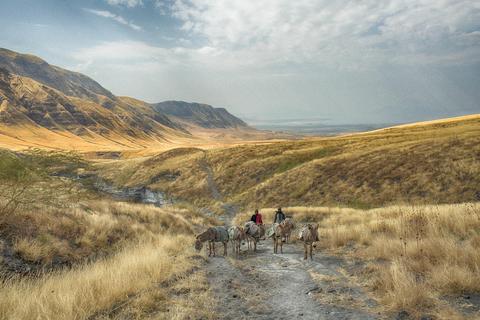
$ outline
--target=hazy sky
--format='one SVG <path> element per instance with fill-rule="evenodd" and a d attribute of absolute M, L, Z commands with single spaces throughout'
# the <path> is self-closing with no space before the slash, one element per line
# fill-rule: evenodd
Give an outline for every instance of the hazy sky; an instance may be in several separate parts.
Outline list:
<path fill-rule="evenodd" d="M 87 74 L 117 95 L 127 95 L 153 102 L 171 99 L 203 102 L 228 108 L 232 112 L 245 118 L 268 119 L 311 119 L 327 118 L 336 123 L 404 122 L 480 112 L 480 0 L 474 0 L 230 0 L 0 0 L 0 47 L 36 54 L 51 63 Z"/>

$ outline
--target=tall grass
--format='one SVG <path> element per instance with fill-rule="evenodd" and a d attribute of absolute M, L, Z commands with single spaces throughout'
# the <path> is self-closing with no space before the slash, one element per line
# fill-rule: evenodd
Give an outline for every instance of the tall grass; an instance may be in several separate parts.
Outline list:
<path fill-rule="evenodd" d="M 158 234 L 173 231 L 179 234 L 193 234 L 194 223 L 202 224 L 207 223 L 200 214 L 184 209 L 171 208 L 167 209 L 158 208 L 151 205 L 146 205 L 107 201 L 86 201 L 74 204 L 70 208 L 58 209 L 47 207 L 6 216 L 0 223 L 0 233 L 5 245 L 10 246 L 19 257 L 36 269 L 48 269 L 60 266 L 70 265 L 108 255 L 132 241 L 154 238 Z"/>
<path fill-rule="evenodd" d="M 441 299 L 450 296 L 456 296 L 467 293 L 480 293 L 480 227 L 480 203 L 467 203 L 454 205 L 396 206 L 368 210 L 362 210 L 346 208 L 322 208 L 296 207 L 284 208 L 284 212 L 298 221 L 318 221 L 320 226 L 320 245 L 323 249 L 336 250 L 343 249 L 340 254 L 351 254 L 368 262 L 370 271 L 365 273 L 369 285 L 375 292 L 383 304 L 391 310 L 406 310 L 412 314 L 421 316 L 422 312 L 438 313 L 444 304 Z M 273 219 L 274 209 L 263 209 L 264 221 L 268 222 Z M 248 219 L 250 213 L 243 213 L 235 218 L 235 222 L 239 223 Z M 441 318 L 446 316 L 439 314 Z"/>
<path fill-rule="evenodd" d="M 93 316 L 101 314 L 116 306 L 128 304 L 133 297 L 149 289 L 161 289 L 163 295 L 156 294 L 158 305 L 174 304 L 168 294 L 168 288 L 173 285 L 178 278 L 187 278 L 193 267 L 197 262 L 191 259 L 195 254 L 192 249 L 192 237 L 184 235 L 165 234 L 147 242 L 142 242 L 125 248 L 110 258 L 78 267 L 73 270 L 53 273 L 36 280 L 14 280 L 6 281 L 0 291 L 0 319 L 88 319 Z M 178 317 L 181 313 L 165 310 L 168 318 Z M 208 311 L 196 310 L 204 317 L 208 316 Z"/>
<path fill-rule="evenodd" d="M 200 214 L 184 209 L 173 208 L 163 209 L 148 205 L 106 201 L 86 201 L 60 211 L 49 208 L 35 212 L 24 212 L 11 216 L 0 225 L 0 230 L 5 237 L 2 246 L 12 245 L 12 251 L 28 265 L 47 267 L 46 271 L 26 277 L 4 273 L 0 289 L 0 319 L 55 319 L 132 318 L 135 314 L 140 319 L 154 315 L 164 318 L 185 319 L 192 315 L 204 318 L 212 318 L 211 309 L 201 309 L 198 305 L 208 305 L 210 298 L 204 274 L 196 272 L 199 261 L 193 249 L 194 223 L 208 223 Z M 171 291 L 183 283 L 191 283 L 194 277 L 196 282 L 195 292 L 187 291 L 179 295 Z M 59 260 L 68 262 L 69 268 L 50 268 Z"/>

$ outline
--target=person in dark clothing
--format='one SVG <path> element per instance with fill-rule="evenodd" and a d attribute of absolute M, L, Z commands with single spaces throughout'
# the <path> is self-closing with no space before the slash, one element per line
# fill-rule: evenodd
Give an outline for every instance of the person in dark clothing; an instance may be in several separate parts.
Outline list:
<path fill-rule="evenodd" d="M 278 208 L 278 210 L 276 212 L 274 220 L 274 223 L 280 223 L 286 219 L 286 217 L 282 210 L 282 208 Z"/>
<path fill-rule="evenodd" d="M 255 214 L 251 216 L 251 221 L 257 224 L 258 225 L 262 225 L 263 223 L 262 218 L 262 216 L 259 212 L 257 208 L 255 211 Z"/>
<path fill-rule="evenodd" d="M 257 210 L 255 212 L 251 217 L 250 221 L 255 222 L 256 222 L 256 218 Z"/>

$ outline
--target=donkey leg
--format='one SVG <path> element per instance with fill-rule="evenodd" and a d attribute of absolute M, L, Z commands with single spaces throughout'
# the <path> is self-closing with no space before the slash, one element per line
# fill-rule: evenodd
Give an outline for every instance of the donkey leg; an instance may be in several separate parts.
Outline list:
<path fill-rule="evenodd" d="M 310 245 L 310 259 L 313 260 L 313 241 Z"/>
<path fill-rule="evenodd" d="M 212 242 L 213 254 L 214 258 L 216 255 L 215 246 L 215 242 Z"/>
<path fill-rule="evenodd" d="M 224 248 L 224 256 L 227 256 L 227 242 L 223 242 Z"/>
<path fill-rule="evenodd" d="M 308 248 L 306 243 L 304 243 L 304 260 L 307 260 L 307 248 Z"/>
<path fill-rule="evenodd" d="M 282 255 L 283 253 L 283 242 L 281 238 L 280 240 L 280 251 Z"/>

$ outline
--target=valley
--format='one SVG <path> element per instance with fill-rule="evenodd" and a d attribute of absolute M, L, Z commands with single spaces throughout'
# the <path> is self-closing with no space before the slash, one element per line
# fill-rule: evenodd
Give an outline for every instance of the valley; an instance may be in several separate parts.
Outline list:
<path fill-rule="evenodd" d="M 0 49 L 0 319 L 454 319 L 478 319 L 480 315 L 480 207 L 480 115 L 476 114 L 337 136 L 306 136 L 257 130 L 222 108 L 180 101 L 149 103 L 128 97 L 118 97 L 93 80 L 81 74 L 53 66 L 38 57 Z M 255 209 L 259 209 L 267 226 L 273 222 L 274 209 L 280 206 L 297 225 L 292 241 L 284 246 L 284 254 L 273 254 L 272 239 L 261 240 L 255 253 L 243 243 L 239 257 L 231 252 L 225 257 L 221 256 L 222 246 L 219 242 L 215 258 L 194 250 L 195 236 L 212 226 L 243 226 Z M 318 223 L 319 238 L 312 260 L 303 261 L 303 243 L 295 238 L 303 225 Z"/>

